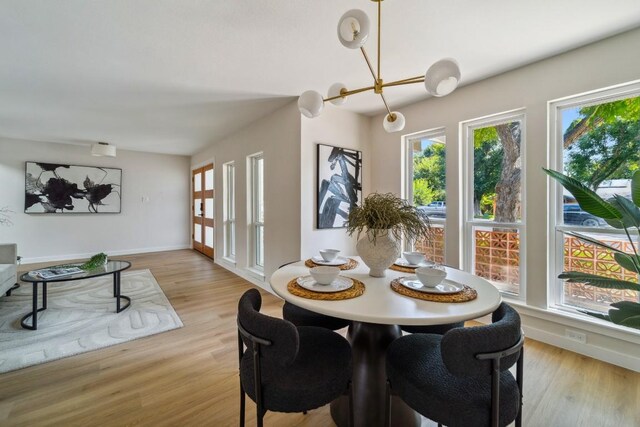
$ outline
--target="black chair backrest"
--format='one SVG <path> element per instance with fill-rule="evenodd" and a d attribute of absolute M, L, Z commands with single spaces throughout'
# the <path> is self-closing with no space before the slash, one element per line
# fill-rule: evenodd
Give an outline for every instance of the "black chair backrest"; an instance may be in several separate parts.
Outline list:
<path fill-rule="evenodd" d="M 252 289 L 245 292 L 240 299 L 238 307 L 238 324 L 250 334 L 271 342 L 271 345 L 261 347 L 261 354 L 266 363 L 275 363 L 286 366 L 295 360 L 298 352 L 299 338 L 296 327 L 288 321 L 264 315 L 259 312 L 262 303 L 261 296 L 258 290 Z M 243 335 L 242 337 L 245 344 L 250 351 L 254 348 L 250 339 Z"/>
<path fill-rule="evenodd" d="M 477 327 L 455 328 L 447 332 L 443 337 L 441 343 L 441 354 L 446 367 L 454 375 L 461 377 L 491 375 L 492 367 L 492 360 L 477 360 L 476 355 L 482 353 L 490 353 L 508 349 L 518 343 L 521 337 L 520 317 L 514 309 L 505 303 L 501 304 L 492 316 L 492 324 Z M 507 370 L 517 362 L 520 353 L 515 353 L 502 359 L 500 365 L 501 371 Z"/>

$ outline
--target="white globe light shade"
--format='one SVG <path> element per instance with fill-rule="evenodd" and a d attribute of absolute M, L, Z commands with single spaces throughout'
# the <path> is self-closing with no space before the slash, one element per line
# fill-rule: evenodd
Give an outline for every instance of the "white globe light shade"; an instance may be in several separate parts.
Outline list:
<path fill-rule="evenodd" d="M 383 122 L 383 126 L 386 132 L 391 133 L 400 131 L 404 129 L 405 123 L 405 118 L 400 112 L 394 111 L 390 114 L 396 118 L 392 121 L 390 120 L 394 118 L 389 115 L 385 115 Z"/>
<path fill-rule="evenodd" d="M 460 80 L 461 75 L 459 67 L 455 60 L 448 58 L 435 63 L 426 71 L 424 84 L 427 91 L 432 95 L 438 97 L 446 96 L 456 89 Z"/>
<path fill-rule="evenodd" d="M 324 103 L 323 98 L 321 94 L 315 91 L 309 90 L 301 94 L 298 100 L 298 106 L 299 110 L 305 117 L 312 118 L 319 116 L 322 111 Z"/>
<path fill-rule="evenodd" d="M 330 98 L 341 95 L 341 90 L 343 89 L 347 90 L 346 89 L 345 85 L 342 83 L 334 83 L 329 89 L 328 91 L 327 98 Z M 335 105 L 341 105 L 345 103 L 346 101 L 346 97 L 338 97 L 340 98 L 332 99 L 330 102 Z"/>
<path fill-rule="evenodd" d="M 352 9 L 343 14 L 339 21 L 337 29 L 338 37 L 342 45 L 348 48 L 354 49 L 358 49 L 364 45 L 369 35 L 370 29 L 370 24 L 368 16 L 362 10 Z"/>

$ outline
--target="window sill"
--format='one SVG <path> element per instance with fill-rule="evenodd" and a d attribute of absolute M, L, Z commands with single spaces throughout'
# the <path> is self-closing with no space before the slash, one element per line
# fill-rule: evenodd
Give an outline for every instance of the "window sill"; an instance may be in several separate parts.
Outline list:
<path fill-rule="evenodd" d="M 553 307 L 543 309 L 525 304 L 524 301 L 503 296 L 503 300 L 514 307 L 519 312 L 525 315 L 571 327 L 582 329 L 587 331 L 636 344 L 640 344 L 640 330 L 626 327 L 588 316 Z"/>

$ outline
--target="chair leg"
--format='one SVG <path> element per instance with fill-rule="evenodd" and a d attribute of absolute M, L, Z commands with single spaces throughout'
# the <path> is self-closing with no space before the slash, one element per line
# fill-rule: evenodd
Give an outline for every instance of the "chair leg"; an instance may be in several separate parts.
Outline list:
<path fill-rule="evenodd" d="M 244 427 L 245 425 L 245 394 L 241 384 L 240 389 L 240 427 Z"/>
<path fill-rule="evenodd" d="M 306 409 L 304 412 L 303 410 L 303 415 L 306 415 L 307 413 Z"/>
<path fill-rule="evenodd" d="M 517 362 L 516 375 L 516 379 L 519 390 L 520 395 L 518 413 L 515 421 L 516 427 L 522 427 L 522 420 L 523 398 L 523 368 L 524 346 L 520 350 L 520 355 Z"/>

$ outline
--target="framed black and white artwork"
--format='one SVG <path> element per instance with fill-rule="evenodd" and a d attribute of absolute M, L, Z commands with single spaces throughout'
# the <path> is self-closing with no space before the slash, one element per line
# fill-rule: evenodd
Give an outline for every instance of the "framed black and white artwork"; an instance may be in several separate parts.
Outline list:
<path fill-rule="evenodd" d="M 319 144 L 317 144 L 317 181 L 318 185 L 317 202 L 317 229 L 338 228 L 344 228 L 350 209 L 357 204 L 361 197 L 362 187 L 361 177 L 362 173 L 362 151 Z"/>
<path fill-rule="evenodd" d="M 60 213 L 64 214 L 83 213 L 121 213 L 121 188 L 122 170 L 114 168 L 82 166 L 36 162 L 26 162 L 25 170 L 25 213 Z"/>

